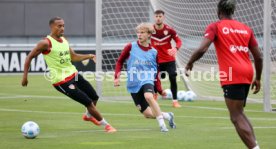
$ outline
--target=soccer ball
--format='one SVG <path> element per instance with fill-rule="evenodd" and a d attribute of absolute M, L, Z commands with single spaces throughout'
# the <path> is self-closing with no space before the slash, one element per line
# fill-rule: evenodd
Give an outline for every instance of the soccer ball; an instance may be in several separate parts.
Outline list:
<path fill-rule="evenodd" d="M 185 97 L 186 93 L 185 91 L 179 91 L 178 90 L 177 95 L 178 100 L 183 101 Z"/>
<path fill-rule="evenodd" d="M 184 101 L 192 101 L 196 98 L 196 94 L 192 91 L 187 91 L 184 97 Z"/>
<path fill-rule="evenodd" d="M 165 89 L 166 94 L 167 95 L 162 97 L 166 99 L 171 99 L 172 97 L 172 93 L 170 89 Z"/>
<path fill-rule="evenodd" d="M 40 128 L 39 128 L 38 124 L 32 121 L 29 121 L 25 122 L 22 126 L 21 131 L 23 136 L 28 139 L 33 139 L 38 136 L 39 132 L 40 132 Z"/>

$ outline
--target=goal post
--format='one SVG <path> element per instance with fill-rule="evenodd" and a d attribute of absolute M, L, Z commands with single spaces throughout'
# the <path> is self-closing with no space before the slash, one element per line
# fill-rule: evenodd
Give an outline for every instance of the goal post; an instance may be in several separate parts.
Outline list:
<path fill-rule="evenodd" d="M 99 82 L 101 90 L 99 94 L 107 98 L 113 98 L 111 99 L 129 97 L 126 88 L 126 82 L 122 79 L 120 86 L 115 88 L 113 84 L 113 77 L 115 69 L 115 65 L 118 58 L 122 50 L 127 43 L 137 40 L 135 29 L 136 26 L 142 22 L 149 22 L 150 17 L 149 16 L 151 12 L 150 7 L 150 2 L 147 0 L 96 0 L 97 22 L 98 28 L 96 28 L 97 32 L 96 38 L 97 42 L 97 46 L 104 45 L 111 45 L 109 46 L 104 46 L 101 48 L 97 48 L 97 62 L 98 70 L 102 72 L 101 75 L 105 75 L 103 81 Z M 125 64 L 122 70 L 123 75 L 126 69 Z M 98 58 L 103 58 L 100 60 Z"/>
<path fill-rule="evenodd" d="M 176 62 L 181 74 L 179 74 L 181 83 L 179 83 L 180 89 L 193 90 L 202 99 L 223 99 L 223 95 L 219 81 L 219 73 L 215 49 L 213 43 L 202 58 L 195 63 L 191 76 L 187 79 L 184 75 L 183 69 L 193 52 L 199 45 L 203 37 L 204 31 L 207 25 L 218 20 L 217 15 L 217 1 L 203 0 L 191 1 L 193 0 L 100 0 L 95 0 L 101 2 L 101 10 L 97 8 L 101 13 L 101 23 L 102 27 L 98 26 L 97 31 L 97 38 L 101 38 L 101 43 L 96 44 L 105 44 L 115 45 L 113 48 L 101 49 L 100 45 L 97 53 L 98 58 L 102 57 L 100 68 L 104 72 L 114 72 L 116 62 L 122 50 L 127 43 L 137 40 L 136 38 L 135 27 L 142 22 L 153 22 L 153 14 L 155 9 L 161 9 L 165 11 L 165 23 L 174 28 L 182 40 L 183 45 L 177 54 Z M 266 0 L 252 1 L 236 0 L 237 6 L 234 16 L 234 18 L 246 24 L 252 28 L 260 46 L 264 57 L 264 69 L 262 79 L 262 91 L 256 95 L 250 94 L 248 99 L 264 103 L 264 111 L 271 111 L 276 99 L 276 22 L 276 0 Z M 102 82 L 102 90 L 100 94 L 104 96 L 119 97 L 129 95 L 126 91 L 125 84 L 118 88 L 113 88 L 113 82 Z M 162 82 L 163 88 L 167 88 L 169 83 Z M 124 66 L 123 71 L 126 70 Z"/>
<path fill-rule="evenodd" d="M 96 0 L 96 32 L 96 72 L 102 71 L 102 0 Z M 102 81 L 98 80 L 100 79 L 96 79 L 96 90 L 99 96 L 101 97 L 102 95 Z M 95 77 L 97 78 L 97 76 Z"/>
<path fill-rule="evenodd" d="M 264 0 L 264 27 L 263 36 L 264 34 L 263 43 L 263 59 L 264 63 L 263 72 L 263 90 L 264 94 L 263 98 L 263 109 L 265 112 L 269 112 L 272 111 L 272 107 L 270 102 L 271 96 L 270 86 L 271 78 L 271 73 L 270 75 L 271 69 L 270 70 L 271 65 L 270 54 L 271 44 L 270 44 L 272 40 L 271 39 L 271 29 L 272 17 L 271 19 L 272 9 L 271 0 Z"/>
<path fill-rule="evenodd" d="M 276 99 L 275 90 L 276 89 L 275 84 L 276 77 L 275 72 L 276 46 L 275 41 L 276 27 L 275 29 L 276 20 L 275 16 L 276 10 L 276 0 L 248 1 L 240 0 L 236 0 L 237 6 L 234 16 L 234 18 L 250 26 L 254 31 L 254 33 L 262 50 L 262 53 L 265 57 L 264 64 L 264 68 L 262 80 L 262 90 L 258 95 L 249 94 L 249 99 L 259 102 L 263 102 L 264 107 L 264 111 L 271 111 L 272 103 L 271 101 Z M 203 0 L 194 1 L 188 0 L 177 0 L 167 1 L 151 0 L 151 3 L 155 9 L 161 9 L 165 11 L 166 23 L 175 28 L 179 35 L 183 41 L 183 45 L 177 56 L 177 63 L 183 68 L 186 64 L 194 50 L 198 47 L 203 37 L 204 31 L 207 25 L 218 20 L 217 15 L 217 1 Z M 223 96 L 219 83 L 219 79 L 216 77 L 214 78 L 210 75 L 217 76 L 218 73 L 217 60 L 214 46 L 212 44 L 209 49 L 201 59 L 195 63 L 191 76 L 194 76 L 186 79 L 186 84 L 203 99 L 211 99 L 222 98 Z"/>

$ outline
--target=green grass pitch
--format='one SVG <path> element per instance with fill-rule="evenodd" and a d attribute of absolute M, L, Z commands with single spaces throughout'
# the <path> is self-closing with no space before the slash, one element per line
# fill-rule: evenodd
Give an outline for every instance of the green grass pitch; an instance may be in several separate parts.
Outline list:
<path fill-rule="evenodd" d="M 218 101 L 205 101 L 181 102 L 183 108 L 175 109 L 171 107 L 171 102 L 167 100 L 160 100 L 158 101 L 163 111 L 171 111 L 175 113 L 175 121 L 177 125 L 177 129 L 171 130 L 167 133 L 160 133 L 156 120 L 146 119 L 141 115 L 135 107 L 130 97 L 128 100 L 112 100 L 100 99 L 97 106 L 104 116 L 119 132 L 112 134 L 108 134 L 104 132 L 102 127 L 96 126 L 89 122 L 84 122 L 81 118 L 82 114 L 85 110 L 81 105 L 59 93 L 40 75 L 33 75 L 29 76 L 29 84 L 27 88 L 20 87 L 21 76 L 0 76 L 0 149 L 85 149 L 89 148 L 98 149 L 179 149 L 239 149 L 246 148 L 236 133 L 234 128 L 231 123 L 224 102 Z M 266 149 L 276 149 L 276 113 L 266 113 L 262 112 L 262 104 L 248 103 L 245 110 L 255 129 L 255 133 L 261 148 Z M 39 124 L 41 131 L 39 135 L 36 139 L 25 139 L 21 134 L 20 130 L 23 123 L 30 120 L 34 121 Z"/>

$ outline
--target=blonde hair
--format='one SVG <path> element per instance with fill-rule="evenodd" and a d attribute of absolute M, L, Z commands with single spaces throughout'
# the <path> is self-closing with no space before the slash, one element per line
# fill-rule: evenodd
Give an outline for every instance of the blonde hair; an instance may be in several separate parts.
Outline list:
<path fill-rule="evenodd" d="M 136 31 L 143 29 L 144 29 L 150 34 L 151 34 L 155 31 L 152 23 L 143 23 L 139 24 L 136 28 Z"/>

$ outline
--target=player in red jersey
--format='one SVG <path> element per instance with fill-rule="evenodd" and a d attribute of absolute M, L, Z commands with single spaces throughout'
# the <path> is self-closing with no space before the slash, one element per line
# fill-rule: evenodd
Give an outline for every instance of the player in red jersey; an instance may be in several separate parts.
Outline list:
<path fill-rule="evenodd" d="M 254 90 L 253 95 L 259 92 L 261 86 L 260 82 L 262 69 L 262 59 L 259 48 L 252 30 L 244 24 L 231 18 L 234 12 L 236 3 L 234 0 L 220 0 L 218 4 L 218 16 L 220 20 L 214 23 L 211 23 L 207 28 L 205 32 L 205 37 L 198 49 L 194 52 L 186 66 L 186 71 L 192 70 L 194 62 L 202 57 L 209 47 L 212 42 L 214 43 L 216 50 L 220 72 L 224 72 L 228 75 L 220 76 L 221 87 L 223 88 L 225 101 L 229 112 L 231 120 L 234 125 L 239 136 L 246 146 L 250 149 L 259 149 L 254 133 L 253 128 L 251 124 L 244 113 L 244 108 L 250 87 Z M 249 50 L 254 57 L 254 61 L 256 73 L 254 81 L 252 83 L 254 73 L 249 54 Z"/>
<path fill-rule="evenodd" d="M 157 10 L 154 12 L 155 16 L 155 22 L 154 27 L 156 32 L 152 34 L 151 39 L 151 43 L 154 48 L 158 51 L 158 58 L 159 70 L 161 73 L 161 78 L 165 78 L 165 71 L 169 74 L 169 78 L 171 87 L 170 86 L 173 97 L 173 107 L 177 107 L 175 108 L 181 107 L 177 100 L 177 83 L 176 79 L 177 75 L 176 69 L 175 58 L 177 52 L 180 48 L 182 44 L 181 40 L 178 36 L 175 30 L 169 26 L 163 23 L 164 19 L 164 11 L 160 10 Z M 172 47 L 171 42 L 172 38 L 175 42 L 177 47 Z"/>

